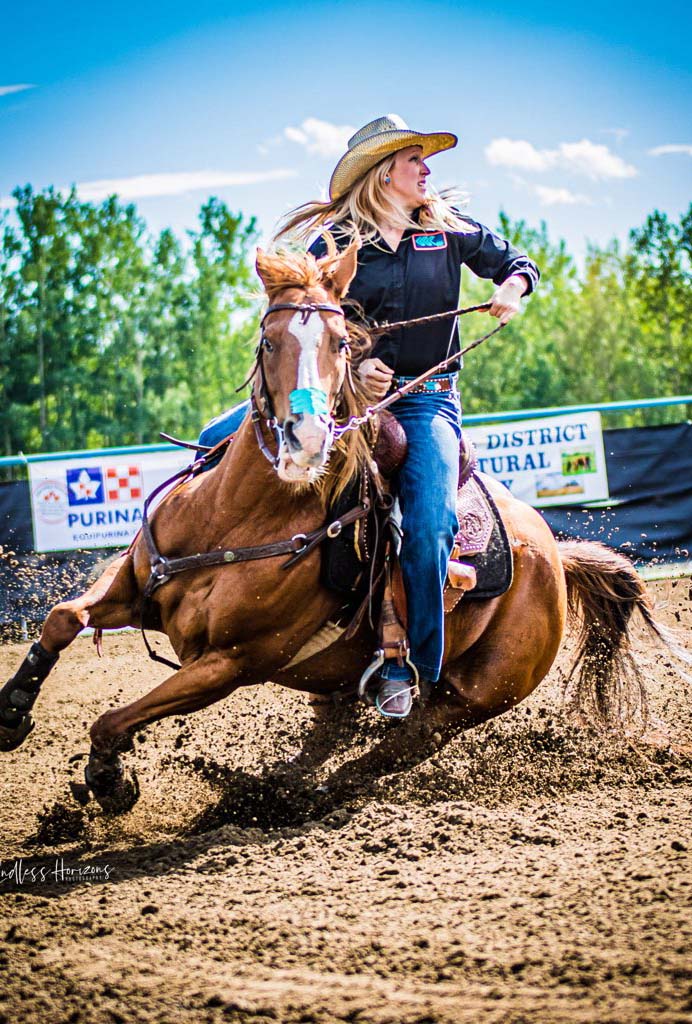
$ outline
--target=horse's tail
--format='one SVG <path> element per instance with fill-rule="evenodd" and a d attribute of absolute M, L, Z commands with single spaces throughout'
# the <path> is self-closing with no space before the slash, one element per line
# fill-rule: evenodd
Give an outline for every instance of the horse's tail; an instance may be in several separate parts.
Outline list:
<path fill-rule="evenodd" d="M 596 542 L 564 541 L 558 545 L 566 580 L 569 612 L 579 629 L 576 658 L 567 681 L 568 695 L 578 711 L 600 724 L 621 729 L 632 728 L 637 722 L 645 724 L 647 716 L 647 696 L 645 680 L 631 652 L 631 617 L 638 610 L 650 634 L 659 640 L 677 657 L 691 665 L 692 658 L 678 643 L 673 632 L 657 621 L 645 584 L 626 557 Z"/>

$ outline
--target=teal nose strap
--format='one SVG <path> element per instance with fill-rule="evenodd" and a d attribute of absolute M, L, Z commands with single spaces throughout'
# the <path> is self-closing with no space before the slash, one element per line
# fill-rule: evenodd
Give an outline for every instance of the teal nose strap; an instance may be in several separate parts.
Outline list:
<path fill-rule="evenodd" d="M 293 391 L 289 394 L 290 409 L 292 414 L 297 415 L 311 415 L 327 417 L 329 415 L 328 408 L 328 401 L 326 393 L 322 389 L 316 388 L 301 388 Z"/>

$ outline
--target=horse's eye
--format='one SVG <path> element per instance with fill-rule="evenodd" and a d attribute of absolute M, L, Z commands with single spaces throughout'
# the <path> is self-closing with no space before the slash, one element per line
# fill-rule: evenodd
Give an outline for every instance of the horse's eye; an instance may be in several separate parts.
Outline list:
<path fill-rule="evenodd" d="M 344 337 L 339 340 L 338 346 L 339 352 L 346 350 L 349 346 L 349 342 L 347 337 Z"/>
<path fill-rule="evenodd" d="M 264 350 L 268 353 L 274 352 L 274 347 L 265 335 L 262 339 L 261 344 Z"/>

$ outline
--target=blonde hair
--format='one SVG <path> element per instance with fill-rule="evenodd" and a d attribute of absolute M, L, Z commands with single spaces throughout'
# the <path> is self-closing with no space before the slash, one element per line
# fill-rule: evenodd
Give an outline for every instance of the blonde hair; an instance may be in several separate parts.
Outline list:
<path fill-rule="evenodd" d="M 358 179 L 345 194 L 334 200 L 308 202 L 299 206 L 284 217 L 273 242 L 290 236 L 305 244 L 313 233 L 333 226 L 339 228 L 352 238 L 357 238 L 361 244 L 375 241 L 383 224 L 394 226 L 402 230 L 451 231 L 469 233 L 478 229 L 456 209 L 469 199 L 457 190 L 447 189 L 440 192 L 432 191 L 421 205 L 418 222 L 392 200 L 386 187 L 385 178 L 392 172 L 397 153 L 387 156 Z"/>

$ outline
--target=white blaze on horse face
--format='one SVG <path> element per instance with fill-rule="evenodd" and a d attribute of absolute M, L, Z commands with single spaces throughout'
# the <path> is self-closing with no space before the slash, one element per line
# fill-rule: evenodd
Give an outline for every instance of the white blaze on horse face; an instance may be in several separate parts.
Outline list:
<path fill-rule="evenodd" d="M 324 329 L 324 325 L 320 316 L 316 313 L 309 316 L 303 324 L 302 313 L 296 312 L 289 323 L 289 330 L 299 343 L 301 351 L 299 359 L 296 389 L 321 387 L 318 368 L 317 355 Z"/>
<path fill-rule="evenodd" d="M 325 463 L 331 438 L 331 418 L 311 412 L 306 412 L 297 417 L 291 430 L 293 440 L 288 442 L 292 460 L 300 467 L 316 466 Z M 325 329 L 323 321 L 317 313 L 311 314 L 304 323 L 300 313 L 296 312 L 289 323 L 289 331 L 298 342 L 300 349 L 298 364 L 296 390 L 313 389 L 325 391 L 320 380 L 318 364 L 318 351 Z"/>

